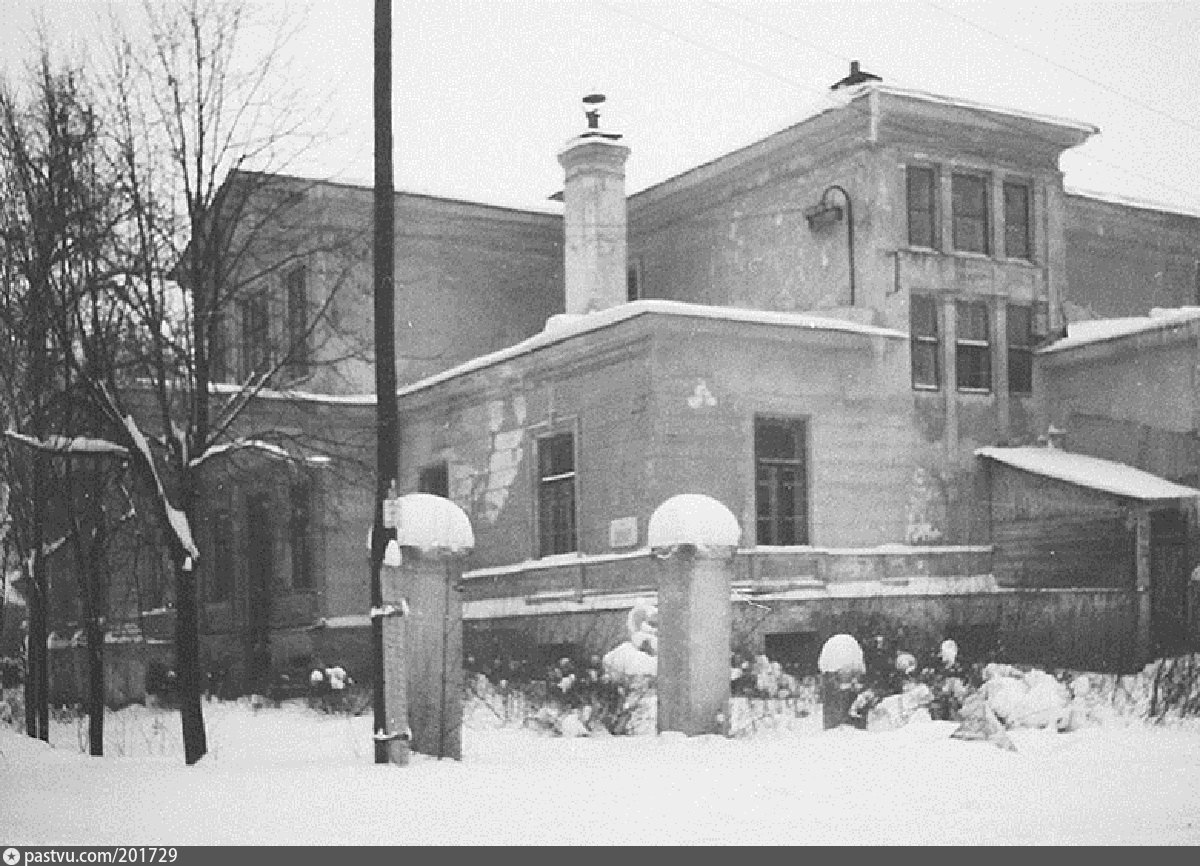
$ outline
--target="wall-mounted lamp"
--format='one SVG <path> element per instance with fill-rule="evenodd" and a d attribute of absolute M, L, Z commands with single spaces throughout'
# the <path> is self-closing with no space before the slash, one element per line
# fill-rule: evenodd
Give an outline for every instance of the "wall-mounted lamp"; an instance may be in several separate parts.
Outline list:
<path fill-rule="evenodd" d="M 820 231 L 843 219 L 843 211 L 846 217 L 849 272 L 849 306 L 855 306 L 856 290 L 854 244 L 854 225 L 852 203 L 849 195 L 845 189 L 839 185 L 834 184 L 825 189 L 818 204 L 805 210 L 805 217 L 812 231 Z M 832 192 L 839 192 L 844 200 L 844 207 L 829 200 Z"/>

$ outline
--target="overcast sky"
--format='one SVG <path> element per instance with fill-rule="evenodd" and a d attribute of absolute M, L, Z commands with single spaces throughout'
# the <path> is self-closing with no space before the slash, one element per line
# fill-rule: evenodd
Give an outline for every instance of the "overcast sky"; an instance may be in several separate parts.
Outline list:
<path fill-rule="evenodd" d="M 603 126 L 623 133 L 630 148 L 627 187 L 632 193 L 794 122 L 809 113 L 855 58 L 889 84 L 1094 123 L 1102 133 L 1062 161 L 1071 188 L 1161 202 L 1200 213 L 1200 2 L 960 2 L 956 0 L 821 3 L 771 0 L 637 0 L 394 0 L 394 92 L 397 185 L 446 195 L 519 204 L 541 204 L 562 185 L 555 150 L 584 126 L 580 98 L 596 91 L 608 96 Z M 294 47 L 298 81 L 335 105 L 335 124 L 327 145 L 309 154 L 298 168 L 302 173 L 351 179 L 371 178 L 372 0 L 313 0 L 302 19 L 303 3 L 268 0 L 267 7 L 281 20 L 305 22 Z M 94 17 L 110 0 L 0 0 L 0 58 L 10 62 L 24 51 L 35 9 L 44 9 L 57 38 L 83 52 L 99 31 Z"/>

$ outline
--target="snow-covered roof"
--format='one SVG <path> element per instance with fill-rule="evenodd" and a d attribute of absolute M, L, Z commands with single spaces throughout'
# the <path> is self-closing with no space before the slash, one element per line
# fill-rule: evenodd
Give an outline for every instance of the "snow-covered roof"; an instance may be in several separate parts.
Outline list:
<path fill-rule="evenodd" d="M 1089 320 L 1067 323 L 1067 336 L 1039 350 L 1039 354 L 1053 353 L 1145 332 L 1164 329 L 1200 319 L 1200 307 L 1186 306 L 1175 308 L 1154 308 L 1148 316 L 1139 316 Z"/>
<path fill-rule="evenodd" d="M 975 450 L 975 455 L 989 458 L 1021 470 L 1088 488 L 1128 498 L 1149 501 L 1200 497 L 1200 490 L 1174 483 L 1160 477 L 1124 464 L 1087 455 L 1065 451 L 1056 447 L 1022 446 L 1018 447 L 986 447 Z"/>
<path fill-rule="evenodd" d="M 1093 135 L 1099 132 L 1099 127 L 1093 124 L 1062 117 L 976 102 L 964 99 L 876 83 L 864 85 L 865 89 L 874 89 L 881 93 L 937 104 L 996 114 L 1000 114 L 1044 124 L 1070 128 L 1088 135 Z"/>
<path fill-rule="evenodd" d="M 512 346 L 473 359 L 398 389 L 398 396 L 412 394 L 453 378 L 489 367 L 534 351 L 641 315 L 654 314 L 791 327 L 801 330 L 826 331 L 905 340 L 909 338 L 906 332 L 811 314 L 792 313 L 694 304 L 667 300 L 638 300 L 591 313 L 575 315 L 563 314 L 550 317 L 543 331 Z"/>
<path fill-rule="evenodd" d="M 1099 202 L 1161 212 L 1172 215 L 1180 215 L 1195 218 L 1200 218 L 1200 210 L 1192 207 L 1108 192 L 1090 190 L 1064 185 L 1064 192 L 1074 197 L 1094 200 Z"/>

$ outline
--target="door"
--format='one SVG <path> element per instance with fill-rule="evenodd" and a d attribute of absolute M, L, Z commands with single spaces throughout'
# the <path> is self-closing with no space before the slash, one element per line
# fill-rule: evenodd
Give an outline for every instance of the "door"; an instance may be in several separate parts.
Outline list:
<path fill-rule="evenodd" d="M 1185 651 L 1187 639 L 1187 593 L 1189 574 L 1186 516 L 1178 510 L 1152 512 L 1151 519 L 1150 567 L 1151 647 L 1156 657 L 1176 655 Z"/>

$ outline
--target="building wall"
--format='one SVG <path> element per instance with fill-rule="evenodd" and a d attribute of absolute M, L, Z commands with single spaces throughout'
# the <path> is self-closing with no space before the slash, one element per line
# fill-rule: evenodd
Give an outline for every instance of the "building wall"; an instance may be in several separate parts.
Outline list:
<path fill-rule="evenodd" d="M 719 499 L 739 517 L 747 544 L 754 538 L 754 420 L 759 414 L 807 419 L 810 539 L 813 544 L 864 546 L 904 540 L 910 515 L 908 488 L 913 478 L 911 405 L 904 371 L 905 341 L 894 338 L 656 314 L 638 316 L 613 327 L 581 336 L 401 400 L 401 488 L 415 489 L 420 468 L 441 459 L 449 463 L 450 497 L 465 510 L 475 527 L 476 549 L 466 568 L 509 564 L 536 557 L 535 442 L 546 433 L 568 429 L 576 435 L 576 486 L 579 551 L 591 555 L 644 544 L 647 521 L 655 508 L 676 493 L 704 493 Z M 637 533 L 613 549 L 612 521 L 632 518 Z"/>
<path fill-rule="evenodd" d="M 994 547 L 993 573 L 1001 586 L 1035 589 L 1062 587 L 1094 587 L 1132 591 L 1136 581 L 1136 532 L 1127 509 L 1119 499 L 1056 480 L 1036 476 L 988 461 L 991 497 L 992 542 Z"/>
<path fill-rule="evenodd" d="M 401 192 L 396 195 L 395 275 L 396 367 L 400 384 L 414 381 L 469 359 L 514 344 L 540 330 L 548 316 L 562 310 L 562 216 Z M 262 289 L 269 295 L 272 339 L 279 348 L 287 345 L 286 278 L 295 266 L 306 265 L 309 319 L 322 318 L 308 343 L 314 359 L 311 374 L 293 383 L 297 388 L 321 393 L 358 394 L 374 392 L 373 337 L 372 193 L 371 188 L 281 177 L 254 192 L 262 197 L 290 194 L 261 227 L 247 216 L 252 232 L 242 271 L 263 275 L 243 288 L 242 295 Z M 242 342 L 241 324 L 236 303 L 226 304 L 226 364 L 232 375 L 238 374 Z"/>
<path fill-rule="evenodd" d="M 1047 421 L 1066 431 L 1068 449 L 1124 463 L 1169 479 L 1190 483 L 1200 478 L 1200 454 L 1195 437 L 1200 427 L 1200 407 L 1196 383 L 1197 340 L 1194 325 L 1183 324 L 1158 331 L 1042 356 L 1037 361 Z"/>
<path fill-rule="evenodd" d="M 1064 200 L 1067 290 L 1063 299 L 1080 308 L 1080 313 L 1096 319 L 1144 314 L 1154 307 L 1175 307 L 1200 303 L 1200 217 L 1102 200 L 1085 195 L 1069 194 Z"/>

